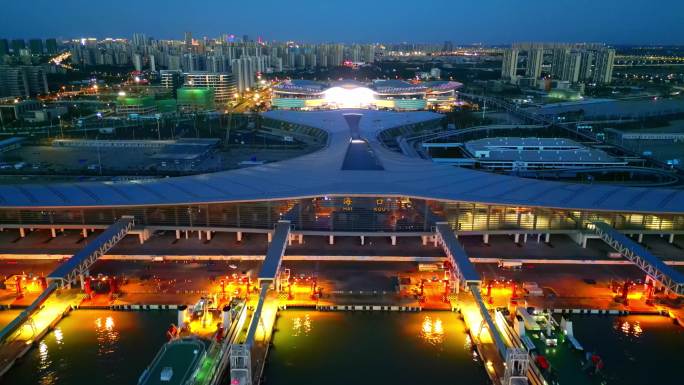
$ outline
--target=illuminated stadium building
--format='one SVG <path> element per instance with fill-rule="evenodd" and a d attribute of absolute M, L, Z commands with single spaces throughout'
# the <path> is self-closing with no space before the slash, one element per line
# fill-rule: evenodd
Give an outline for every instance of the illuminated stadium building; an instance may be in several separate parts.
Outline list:
<path fill-rule="evenodd" d="M 294 235 L 400 236 L 422 236 L 424 241 L 434 234 L 436 222 L 446 222 L 461 234 L 513 234 L 526 240 L 528 236 L 547 237 L 558 233 L 568 234 L 581 243 L 596 235 L 590 231 L 593 222 L 602 221 L 621 231 L 633 234 L 658 234 L 671 237 L 684 232 L 684 190 L 567 183 L 526 179 L 437 164 L 424 159 L 405 155 L 390 148 L 398 136 L 442 129 L 446 124 L 442 115 L 429 112 L 392 112 L 369 109 L 322 111 L 272 111 L 264 114 L 262 128 L 272 134 L 304 139 L 320 144 L 321 150 L 288 160 L 209 174 L 141 181 L 0 185 L 0 222 L 4 229 L 69 228 L 84 229 L 105 228 L 123 215 L 134 216 L 138 231 L 148 234 L 155 231 L 234 232 L 240 237 L 243 232 L 269 233 L 279 220 L 290 220 Z"/>
<path fill-rule="evenodd" d="M 442 81 L 413 84 L 404 81 L 394 80 L 377 80 L 370 84 L 347 80 L 327 84 L 310 81 L 298 80 L 293 80 L 280 83 L 273 88 L 272 106 L 277 109 L 315 110 L 320 109 L 355 108 L 382 109 L 404 111 L 412 111 L 430 109 L 450 109 L 455 104 L 457 97 L 457 89 L 462 85 L 456 82 Z"/>

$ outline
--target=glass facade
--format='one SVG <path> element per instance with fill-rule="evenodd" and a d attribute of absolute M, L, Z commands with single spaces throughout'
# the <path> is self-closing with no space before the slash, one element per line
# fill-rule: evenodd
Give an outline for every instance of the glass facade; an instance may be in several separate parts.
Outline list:
<path fill-rule="evenodd" d="M 272 229 L 279 219 L 290 220 L 295 230 L 305 231 L 374 232 L 432 232 L 435 222 L 446 221 L 456 230 L 466 232 L 519 230 L 531 232 L 583 230 L 589 222 L 603 221 L 620 230 L 675 231 L 684 230 L 684 215 L 624 213 L 560 210 L 544 208 L 499 206 L 464 202 L 446 202 L 407 198 L 385 197 L 322 196 L 317 198 L 237 203 L 224 203 L 170 206 L 91 208 L 73 208 L 42 210 L 18 209 L 0 209 L 0 223 L 32 225 L 108 225 L 123 215 L 134 215 L 138 224 L 152 226 L 204 227 L 258 229 Z"/>

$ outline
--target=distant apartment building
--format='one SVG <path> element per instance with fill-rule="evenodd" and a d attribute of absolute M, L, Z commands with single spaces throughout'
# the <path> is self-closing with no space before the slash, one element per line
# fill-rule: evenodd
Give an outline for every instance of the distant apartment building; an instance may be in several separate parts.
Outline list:
<path fill-rule="evenodd" d="M 184 73 L 183 76 L 184 80 L 183 85 L 184 88 L 204 88 L 213 90 L 215 104 L 218 106 L 227 104 L 234 96 L 236 89 L 235 83 L 233 79 L 233 75 L 228 73 L 194 72 Z"/>
<path fill-rule="evenodd" d="M 599 45 L 582 45 L 562 44 L 546 45 L 538 43 L 515 45 L 511 48 L 504 50 L 502 62 L 501 79 L 508 82 L 516 84 L 525 80 L 525 84 L 536 85 L 542 74 L 545 54 L 550 53 L 550 65 L 548 73 L 552 79 L 572 83 L 578 83 L 591 82 L 599 84 L 609 84 L 612 80 L 612 76 L 615 57 L 615 50 Z M 526 59 L 525 79 L 517 78 L 517 68 L 520 55 Z"/>
<path fill-rule="evenodd" d="M 0 66 L 0 97 L 29 97 L 48 93 L 48 87 L 46 73 L 43 67 L 37 66 Z"/>
<path fill-rule="evenodd" d="M 518 49 L 508 49 L 504 51 L 503 58 L 501 75 L 502 79 L 510 82 L 515 83 L 517 79 L 517 75 L 518 57 L 519 53 Z"/>

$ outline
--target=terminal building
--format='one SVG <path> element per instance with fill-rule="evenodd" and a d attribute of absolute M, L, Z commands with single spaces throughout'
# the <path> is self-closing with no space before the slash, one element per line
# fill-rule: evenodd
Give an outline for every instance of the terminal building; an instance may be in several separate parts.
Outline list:
<path fill-rule="evenodd" d="M 658 234 L 671 237 L 684 232 L 684 190 L 660 188 L 622 187 L 526 179 L 439 164 L 416 157 L 406 156 L 387 147 L 379 138 L 381 133 L 405 130 L 417 132 L 444 124 L 442 115 L 429 112 L 396 112 L 358 109 L 302 112 L 281 110 L 264 113 L 264 128 L 290 136 L 309 137 L 323 147 L 318 151 L 279 162 L 208 174 L 146 181 L 0 185 L 0 222 L 5 229 L 68 228 L 103 228 L 125 215 L 136 217 L 136 226 L 149 232 L 160 231 L 197 232 L 201 238 L 215 232 L 253 232 L 270 233 L 279 220 L 289 220 L 298 236 L 329 235 L 332 241 L 337 235 L 391 237 L 414 236 L 431 237 L 436 224 L 445 222 L 459 234 L 516 234 L 527 239 L 528 235 L 548 237 L 558 233 L 568 234 L 580 242 L 587 242 L 589 224 L 603 221 L 618 230 L 633 234 Z"/>
<path fill-rule="evenodd" d="M 376 80 L 369 84 L 348 80 L 334 82 L 329 84 L 303 80 L 289 80 L 281 83 L 273 87 L 272 106 L 277 109 L 311 110 L 349 108 L 363 108 L 384 110 L 413 111 L 431 109 L 449 110 L 455 105 L 457 98 L 457 91 L 463 84 L 450 81 L 440 81 L 426 82 L 414 84 L 398 80 Z"/>

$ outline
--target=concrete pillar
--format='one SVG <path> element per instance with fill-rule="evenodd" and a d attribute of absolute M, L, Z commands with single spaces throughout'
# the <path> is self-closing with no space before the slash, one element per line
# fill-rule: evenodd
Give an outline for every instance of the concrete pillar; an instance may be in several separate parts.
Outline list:
<path fill-rule="evenodd" d="M 523 243 L 526 243 L 527 241 L 528 235 L 529 234 L 525 233 L 523 235 Z"/>
<path fill-rule="evenodd" d="M 638 234 L 638 243 L 642 243 L 643 241 L 643 233 L 639 233 L 641 234 Z"/>
<path fill-rule="evenodd" d="M 331 235 L 329 237 L 329 244 L 332 245 L 334 244 L 334 237 L 335 236 Z"/>
<path fill-rule="evenodd" d="M 581 244 L 582 248 L 586 248 L 587 246 L 588 237 L 582 235 L 581 238 Z"/>
<path fill-rule="evenodd" d="M 438 239 L 437 235 L 434 235 L 432 236 L 434 247 L 438 247 Z"/>
<path fill-rule="evenodd" d="M 298 234 L 298 242 L 300 245 L 303 244 L 303 234 Z"/>
<path fill-rule="evenodd" d="M 515 243 L 519 243 L 520 234 L 516 233 L 515 235 L 514 233 L 514 241 Z"/>
<path fill-rule="evenodd" d="M 483 243 L 485 244 L 489 244 L 489 234 L 483 234 Z"/>
<path fill-rule="evenodd" d="M 56 237 L 56 229 L 54 228 L 49 229 L 51 230 L 51 237 L 54 238 Z"/>
<path fill-rule="evenodd" d="M 189 239 L 189 231 L 187 230 L 185 230 L 185 239 Z"/>
<path fill-rule="evenodd" d="M 21 238 L 25 237 L 25 229 L 20 227 L 19 229 L 19 233 Z"/>
<path fill-rule="evenodd" d="M 365 236 L 361 235 L 363 236 L 360 236 L 361 245 L 364 245 L 365 243 Z"/>
<path fill-rule="evenodd" d="M 180 234 L 180 230 L 176 229 L 178 230 L 175 230 L 176 235 L 176 239 L 179 240 L 181 236 Z"/>
<path fill-rule="evenodd" d="M 421 236 L 422 245 L 425 246 L 427 245 L 428 241 L 428 237 L 426 236 Z"/>
<path fill-rule="evenodd" d="M 550 241 L 550 235 L 551 235 L 550 233 L 546 233 L 545 236 L 545 243 L 549 243 Z"/>
<path fill-rule="evenodd" d="M 139 242 L 141 245 L 144 244 L 145 238 L 144 234 L 145 233 L 141 232 L 138 234 L 139 238 Z"/>
<path fill-rule="evenodd" d="M 206 231 L 206 237 L 207 241 L 211 241 L 212 237 L 212 235 L 211 231 Z"/>
<path fill-rule="evenodd" d="M 200 229 L 198 232 L 198 239 L 201 240 L 203 239 L 202 235 L 202 231 Z"/>
<path fill-rule="evenodd" d="M 294 234 L 289 234 L 288 237 L 288 246 L 291 246 L 292 245 L 292 241 Z"/>
<path fill-rule="evenodd" d="M 266 234 L 268 234 L 267 237 L 267 242 L 270 243 L 272 242 L 273 233 L 269 232 Z"/>
<path fill-rule="evenodd" d="M 397 243 L 397 237 L 393 235 L 392 237 L 391 235 L 391 242 L 394 247 Z"/>
<path fill-rule="evenodd" d="M 675 234 L 673 233 L 669 235 L 669 237 L 668 241 L 670 244 L 674 243 L 674 240 Z"/>
<path fill-rule="evenodd" d="M 537 243 L 540 243 L 541 241 L 541 233 L 538 233 L 537 236 Z"/>
<path fill-rule="evenodd" d="M 82 272 L 80 275 L 79 273 L 79 278 L 81 290 L 84 290 L 85 288 L 85 276 Z"/>
<path fill-rule="evenodd" d="M 239 231 L 236 233 L 237 241 L 240 242 L 242 241 L 242 232 Z"/>
<path fill-rule="evenodd" d="M 88 236 L 88 230 L 85 228 L 83 228 L 82 231 L 83 238 L 87 238 Z"/>

